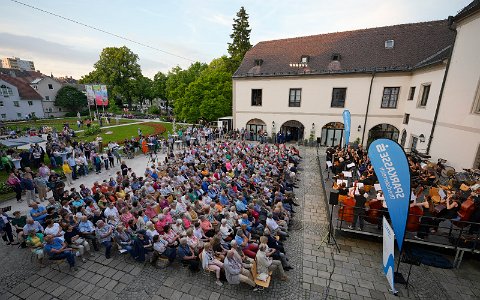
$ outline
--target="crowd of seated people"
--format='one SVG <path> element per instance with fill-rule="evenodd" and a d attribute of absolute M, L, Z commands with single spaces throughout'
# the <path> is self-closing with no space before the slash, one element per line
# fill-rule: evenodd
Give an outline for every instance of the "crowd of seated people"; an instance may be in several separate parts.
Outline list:
<path fill-rule="evenodd" d="M 42 263 L 46 260 L 66 260 L 72 269 L 76 269 L 76 259 L 86 260 L 93 251 L 103 251 L 106 260 L 120 251 L 137 262 L 151 262 L 155 267 L 161 257 L 169 264 L 176 261 L 194 271 L 202 269 L 215 273 L 217 285 L 222 285 L 223 272 L 229 284 L 245 283 L 257 290 L 250 269 L 254 263 L 262 279 L 272 271 L 277 271 L 281 280 L 288 280 L 284 272 L 291 269 L 283 242 L 289 235 L 288 230 L 295 212 L 294 188 L 298 180 L 295 175 L 300 159 L 299 152 L 295 147 L 283 145 L 254 144 L 234 140 L 219 142 L 209 142 L 204 145 L 192 144 L 180 152 L 171 152 L 163 162 L 149 164 L 143 174 L 137 175 L 127 168 L 117 173 L 116 177 L 96 182 L 90 188 L 82 185 L 77 189 L 73 187 L 54 198 L 50 198 L 46 204 L 33 202 L 28 217 L 23 217 L 16 211 L 13 217 L 5 215 L 6 222 L 11 223 L 22 244 L 29 247 Z"/>
<path fill-rule="evenodd" d="M 414 224 L 410 228 L 407 223 L 407 230 L 416 232 L 415 239 L 426 239 L 429 234 L 436 233 L 441 222 L 448 220 L 450 224 L 459 225 L 458 221 L 480 223 L 480 182 L 476 181 L 464 182 L 450 180 L 448 187 L 441 184 L 438 169 L 435 164 L 425 162 L 415 155 L 408 155 L 408 160 L 411 176 L 411 193 L 410 214 L 419 218 L 412 218 Z M 382 216 L 389 218 L 388 210 L 384 195 L 378 183 L 378 179 L 370 162 L 367 151 L 360 144 L 358 147 L 348 146 L 347 148 L 335 147 L 326 149 L 326 160 L 329 162 L 327 168 L 334 174 L 333 179 L 332 189 L 337 190 L 340 196 L 348 197 L 354 200 L 355 206 L 352 210 L 353 217 L 349 229 L 364 229 L 365 219 L 375 223 L 380 229 Z M 468 226 L 468 234 L 477 233 L 480 225 L 466 223 L 458 226 Z M 369 207 L 372 212 L 370 216 L 375 215 L 375 218 L 367 217 Z M 372 204 L 378 201 L 374 209 L 372 210 Z M 379 213 L 372 213 L 376 209 Z"/>

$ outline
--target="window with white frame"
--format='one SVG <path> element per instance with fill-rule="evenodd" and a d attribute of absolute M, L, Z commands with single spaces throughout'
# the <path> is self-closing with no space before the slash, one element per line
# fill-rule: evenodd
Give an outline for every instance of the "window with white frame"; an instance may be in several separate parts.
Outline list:
<path fill-rule="evenodd" d="M 13 101 L 14 106 L 16 107 L 20 107 L 19 102 L 20 101 Z"/>
<path fill-rule="evenodd" d="M 20 118 L 22 117 L 22 114 L 21 113 L 17 113 L 17 117 Z"/>
<path fill-rule="evenodd" d="M 301 89 L 297 88 L 292 88 L 291 90 L 290 88 L 289 101 L 289 107 L 300 107 L 301 101 Z"/>
<path fill-rule="evenodd" d="M 33 106 L 33 101 L 28 101 L 28 105 L 31 106 Z"/>
<path fill-rule="evenodd" d="M 6 114 L 1 114 L 1 118 L 4 119 L 6 119 Z"/>
<path fill-rule="evenodd" d="M 346 93 L 347 88 L 333 88 L 332 93 L 331 105 L 332 109 L 334 107 L 341 108 L 345 107 Z"/>
<path fill-rule="evenodd" d="M 400 87 L 385 87 L 383 93 L 381 108 L 396 108 L 399 94 Z"/>
<path fill-rule="evenodd" d="M 421 98 L 420 99 L 418 105 L 420 107 L 424 107 L 427 105 L 430 89 L 430 84 L 422 84 L 420 95 Z"/>
<path fill-rule="evenodd" d="M 2 101 L 0 101 L 0 106 L 4 106 L 4 102 Z"/>
<path fill-rule="evenodd" d="M 13 96 L 13 90 L 9 87 L 5 86 L 7 85 L 3 85 L 1 86 L 0 87 L 0 93 L 5 97 Z"/>
<path fill-rule="evenodd" d="M 49 101 L 50 99 L 50 97 L 49 96 L 45 96 L 45 101 Z"/>
<path fill-rule="evenodd" d="M 52 84 L 48 84 L 48 88 L 51 90 L 53 90 L 54 89 Z"/>
<path fill-rule="evenodd" d="M 474 99 L 473 112 L 473 113 L 480 114 L 480 79 L 477 87 L 477 91 Z"/>

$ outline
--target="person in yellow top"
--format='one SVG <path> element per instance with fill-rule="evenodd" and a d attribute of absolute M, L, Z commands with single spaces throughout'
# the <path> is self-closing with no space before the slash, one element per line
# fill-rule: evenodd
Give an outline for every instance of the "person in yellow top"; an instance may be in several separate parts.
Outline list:
<path fill-rule="evenodd" d="M 73 183 L 72 174 L 72 170 L 67 161 L 65 160 L 63 163 L 62 168 L 67 180 L 68 185 L 72 185 Z"/>

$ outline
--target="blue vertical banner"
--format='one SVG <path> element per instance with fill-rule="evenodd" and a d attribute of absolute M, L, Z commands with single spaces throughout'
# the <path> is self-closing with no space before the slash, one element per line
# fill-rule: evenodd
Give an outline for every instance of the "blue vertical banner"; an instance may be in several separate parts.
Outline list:
<path fill-rule="evenodd" d="M 350 134 L 351 124 L 351 116 L 349 110 L 344 110 L 343 113 L 343 117 L 345 136 L 345 146 L 347 147 L 349 143 Z"/>
<path fill-rule="evenodd" d="M 404 238 L 406 225 L 408 215 L 410 196 L 410 171 L 408 161 L 402 147 L 394 141 L 387 139 L 377 139 L 371 143 L 368 150 L 368 154 L 379 182 L 382 189 L 391 219 L 394 233 L 397 239 L 397 243 L 400 251 L 401 251 Z"/>

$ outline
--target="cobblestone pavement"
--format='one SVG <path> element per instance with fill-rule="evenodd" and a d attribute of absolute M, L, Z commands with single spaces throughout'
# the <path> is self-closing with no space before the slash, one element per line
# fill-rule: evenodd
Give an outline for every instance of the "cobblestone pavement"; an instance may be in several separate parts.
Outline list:
<path fill-rule="evenodd" d="M 381 270 L 381 243 L 347 236 L 336 236 L 342 252 L 336 253 L 333 247 L 324 243 L 323 238 L 327 232 L 327 217 L 324 194 L 318 169 L 315 148 L 302 148 L 303 159 L 301 168 L 299 189 L 295 190 L 300 206 L 296 208 L 295 220 L 286 243 L 287 254 L 294 269 L 287 273 L 290 278 L 288 282 L 279 281 L 275 273 L 269 289 L 253 293 L 248 286 L 243 285 L 231 286 L 226 283 L 221 287 L 216 286 L 214 275 L 206 274 L 202 271 L 193 274 L 187 269 L 176 263 L 164 269 L 158 269 L 134 262 L 122 255 L 106 260 L 101 252 L 93 253 L 86 263 L 79 262 L 79 271 L 69 273 L 67 263 L 41 268 L 31 259 L 29 251 L 9 246 L 0 245 L 0 299 L 204 299 L 387 299 L 476 299 L 480 298 L 478 267 L 470 263 L 465 263 L 460 270 L 444 270 L 426 267 L 414 267 L 412 275 L 413 284 L 408 295 L 406 290 L 400 287 L 400 297 L 395 297 L 389 293 L 387 282 Z"/>

